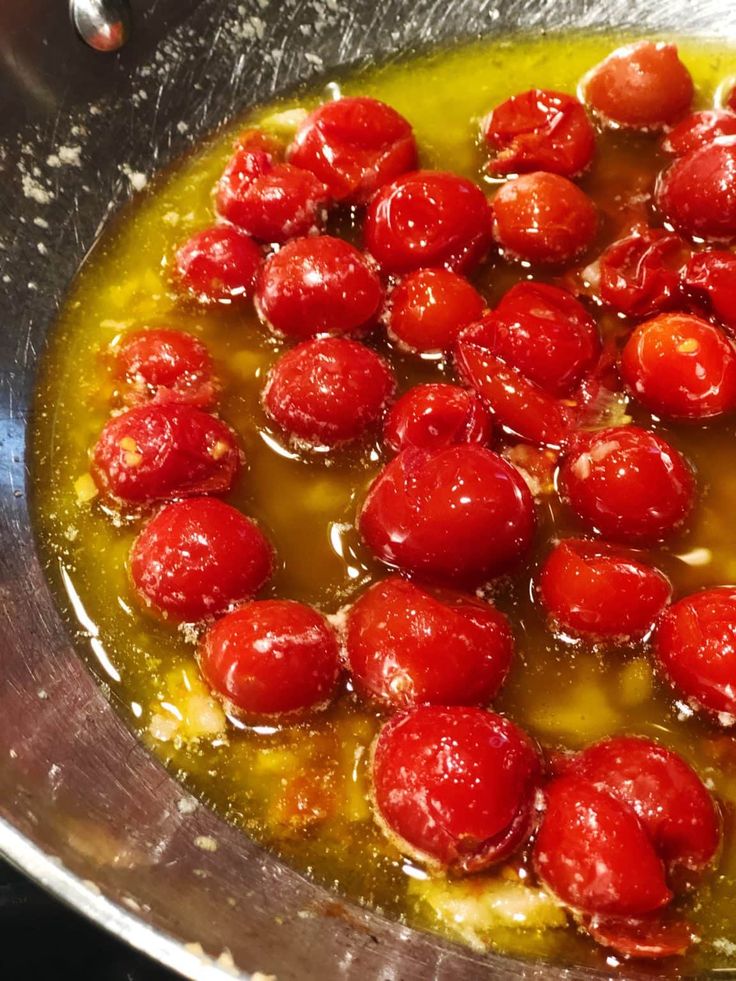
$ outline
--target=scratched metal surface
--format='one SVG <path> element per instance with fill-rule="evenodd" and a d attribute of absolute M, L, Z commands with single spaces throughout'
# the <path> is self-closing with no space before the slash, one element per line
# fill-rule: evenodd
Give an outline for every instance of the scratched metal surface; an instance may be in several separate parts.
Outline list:
<path fill-rule="evenodd" d="M 512 29 L 602 28 L 616 26 L 725 36 L 736 33 L 736 6 L 720 2 L 558 0 L 491 2 L 487 0 L 336 0 L 138 1 L 134 41 L 117 57 L 102 56 L 85 49 L 73 35 L 63 5 L 42 0 L 4 0 L 0 18 L 0 851 L 67 901 L 124 938 L 192 978 L 226 978 L 261 971 L 286 981 L 514 978 L 590 977 L 594 975 L 472 953 L 354 907 L 336 907 L 333 897 L 284 866 L 190 798 L 133 738 L 81 661 L 57 613 L 35 553 L 29 521 L 25 441 L 35 365 L 64 289 L 109 213 L 130 195 L 136 183 L 175 157 L 206 132 L 248 105 L 342 64 L 388 57 L 410 47 Z M 200 835 L 216 839 L 217 851 L 203 851 L 194 843 Z"/>

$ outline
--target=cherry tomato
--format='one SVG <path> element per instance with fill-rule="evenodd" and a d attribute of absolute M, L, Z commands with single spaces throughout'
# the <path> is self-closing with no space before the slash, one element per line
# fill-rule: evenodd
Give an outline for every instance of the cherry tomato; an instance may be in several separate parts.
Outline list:
<path fill-rule="evenodd" d="M 384 438 L 388 446 L 396 452 L 409 447 L 432 450 L 463 443 L 487 444 L 490 440 L 492 429 L 490 417 L 480 398 L 474 393 L 455 385 L 444 383 L 428 383 L 409 389 L 391 408 L 387 414 L 384 425 Z"/>
<path fill-rule="evenodd" d="M 231 488 L 240 466 L 240 454 L 233 431 L 220 420 L 192 406 L 172 404 L 151 404 L 130 409 L 111 418 L 104 427 L 94 448 L 92 471 L 96 484 L 102 492 L 125 502 L 140 503 L 197 495 L 225 493 Z"/>
<path fill-rule="evenodd" d="M 646 317 L 675 306 L 680 298 L 680 270 L 688 255 L 685 244 L 678 236 L 658 229 L 641 228 L 611 244 L 598 259 L 600 299 L 606 306 L 629 317 Z"/>
<path fill-rule="evenodd" d="M 706 589 L 685 598 L 674 604 L 660 620 L 654 638 L 655 655 L 676 688 L 688 699 L 708 710 L 723 715 L 723 723 L 730 723 L 736 716 L 736 588 L 725 586 Z"/>
<path fill-rule="evenodd" d="M 216 393 L 212 361 L 205 345 L 190 334 L 172 329 L 151 329 L 127 332 L 112 349 L 115 377 L 126 382 L 127 387 L 123 394 L 124 401 L 135 404 L 140 404 L 152 401 L 158 403 L 186 403 L 201 408 L 211 408 L 215 401 Z"/>
<path fill-rule="evenodd" d="M 199 663 L 206 681 L 235 712 L 251 716 L 271 716 L 324 708 L 334 692 L 340 670 L 338 641 L 333 630 L 319 611 L 295 601 L 275 599 L 251 602 L 226 615 L 209 628 L 199 649 Z"/>
<path fill-rule="evenodd" d="M 637 326 L 624 347 L 621 364 L 622 377 L 629 388 L 648 410 L 662 418 L 700 420 L 720 415 L 736 407 L 736 348 L 719 328 L 693 315 L 671 313 L 662 315 Z"/>
<path fill-rule="evenodd" d="M 561 446 L 568 432 L 569 424 L 566 411 L 559 401 L 528 380 L 518 369 L 493 353 L 501 329 L 495 322 L 494 314 L 463 332 L 456 345 L 455 362 L 461 378 L 478 393 L 494 418 L 506 431 L 524 440 L 544 446 L 557 447 Z"/>
<path fill-rule="evenodd" d="M 492 217 L 490 208 L 481 189 L 470 181 L 451 173 L 425 170 L 419 170 L 401 177 L 381 188 L 369 204 L 364 227 L 365 246 L 387 274 L 400 274 L 430 266 L 441 266 L 460 272 L 469 272 L 484 258 L 491 244 Z"/>
<path fill-rule="evenodd" d="M 551 551 L 541 571 L 539 586 L 542 602 L 558 628 L 593 639 L 617 639 L 636 640 L 648 633 L 658 616 L 669 602 L 672 590 L 668 579 L 658 570 L 640 560 L 635 553 L 603 543 L 574 539 L 561 542 Z"/>
<path fill-rule="evenodd" d="M 487 449 L 476 445 L 457 445 L 429 452 L 411 448 L 404 450 L 380 472 L 371 487 L 359 517 L 359 530 L 376 557 L 388 565 L 435 579 L 477 584 L 508 568 L 526 553 L 534 536 L 535 520 L 532 497 L 521 475 L 501 457 Z"/>
<path fill-rule="evenodd" d="M 666 883 L 664 867 L 634 810 L 580 776 L 569 774 L 554 779 L 546 788 L 546 809 L 534 846 L 534 863 L 538 876 L 558 899 L 576 911 L 624 916 L 639 916 L 658 910 L 670 902 L 673 896 Z"/>
<path fill-rule="evenodd" d="M 499 691 L 508 673 L 514 649 L 513 636 L 507 618 L 489 604 L 469 595 L 447 590 L 428 590 L 395 576 L 372 586 L 359 597 L 347 613 L 345 643 L 349 670 L 359 690 L 391 707 L 407 707 L 420 704 L 457 705 L 481 705 L 489 703 Z"/>
<path fill-rule="evenodd" d="M 281 149 L 277 141 L 257 131 L 250 131 L 239 139 L 234 153 L 217 185 L 214 204 L 219 215 L 259 241 L 267 243 L 282 243 L 291 238 L 319 230 L 324 224 L 329 196 L 328 188 L 309 171 L 280 161 Z"/>
<path fill-rule="evenodd" d="M 473 872 L 505 859 L 523 844 L 531 830 L 535 792 L 540 778 L 541 765 L 538 753 L 528 736 L 509 720 L 481 708 L 424 706 L 399 714 L 383 727 L 376 742 L 372 766 L 374 798 L 381 824 L 402 850 L 457 873 Z"/>
<path fill-rule="evenodd" d="M 280 357 L 270 371 L 263 395 L 263 404 L 268 415 L 298 442 L 308 445 L 332 447 L 359 437 L 379 422 L 383 410 L 393 394 L 395 382 L 391 369 L 379 356 L 361 343 L 344 338 L 317 338 L 303 343 Z"/>
<path fill-rule="evenodd" d="M 130 557 L 130 570 L 133 583 L 142 600 L 165 617 L 192 622 L 224 612 L 231 604 L 253 596 L 272 574 L 273 552 L 269 543 L 253 521 L 229 505 L 212 498 L 194 498 L 165 506 L 145 527 L 134 542 Z"/>
<path fill-rule="evenodd" d="M 411 126 L 399 113 L 384 103 L 368 97 L 341 98 L 322 105 L 309 115 L 297 132 L 288 152 L 290 162 L 310 171 L 326 184 L 335 200 L 360 204 L 366 203 L 375 191 L 386 183 L 417 166 L 417 149 Z"/>
<path fill-rule="evenodd" d="M 719 814 L 710 793 L 696 772 L 676 753 L 650 739 L 636 736 L 620 736 L 607 739 L 588 748 L 578 756 L 574 764 L 575 772 L 634 810 L 659 855 L 670 869 L 678 865 L 696 872 L 711 863 L 719 847 L 721 834 Z"/>
<path fill-rule="evenodd" d="M 661 146 L 664 151 L 678 157 L 682 156 L 704 145 L 712 142 L 716 137 L 736 135 L 736 112 L 725 110 L 706 110 L 697 112 L 685 118 L 664 137 Z"/>
<path fill-rule="evenodd" d="M 723 136 L 680 157 L 659 175 L 655 190 L 656 204 L 663 216 L 680 233 L 694 238 L 718 241 L 732 241 L 736 236 L 736 136 Z"/>
<path fill-rule="evenodd" d="M 636 919 L 631 918 L 627 919 L 595 916 L 583 918 L 582 926 L 598 944 L 611 948 L 624 957 L 642 959 L 660 959 L 684 954 L 695 939 L 694 931 L 686 921 L 673 916 L 669 917 L 660 913 Z"/>
<path fill-rule="evenodd" d="M 561 494 L 583 523 L 603 536 L 622 543 L 654 544 L 665 539 L 683 525 L 692 510 L 695 496 L 695 482 L 687 461 L 669 444 L 655 434 L 633 426 L 628 426 L 581 434 L 573 440 L 561 464 L 558 481 Z"/>
<path fill-rule="evenodd" d="M 194 235 L 177 250 L 175 258 L 176 277 L 183 288 L 202 304 L 216 303 L 230 304 L 244 301 L 252 295 L 263 258 L 261 251 L 252 239 L 233 227 L 222 225 L 208 228 Z"/>
<path fill-rule="evenodd" d="M 404 277 L 391 293 L 387 319 L 388 332 L 402 349 L 415 353 L 435 352 L 451 349 L 462 329 L 480 318 L 486 304 L 482 297 L 467 280 L 452 271 L 444 269 L 420 269 Z"/>
<path fill-rule="evenodd" d="M 379 276 L 364 255 L 344 240 L 329 236 L 295 239 L 272 256 L 261 270 L 256 295 L 256 306 L 260 316 L 277 335 L 299 340 L 320 334 L 362 334 L 375 324 L 384 296 Z"/>
<path fill-rule="evenodd" d="M 585 102 L 608 123 L 643 130 L 657 130 L 675 122 L 690 109 L 694 91 L 691 76 L 680 60 L 675 45 L 649 41 L 640 41 L 620 47 L 591 70 L 583 79 L 582 89 Z"/>
<path fill-rule="evenodd" d="M 509 259 L 546 264 L 564 264 L 589 248 L 595 238 L 598 228 L 598 214 L 594 205 L 584 192 L 565 177 L 539 171 L 511 179 L 499 189 L 493 201 L 493 231 L 495 239 Z"/>
<path fill-rule="evenodd" d="M 712 250 L 693 255 L 682 272 L 682 286 L 687 295 L 707 314 L 712 316 L 732 331 L 736 331 L 736 256 L 732 252 Z"/>
<path fill-rule="evenodd" d="M 595 133 L 582 104 L 574 96 L 550 90 L 533 89 L 512 97 L 493 109 L 483 122 L 483 134 L 487 144 L 495 154 L 490 161 L 489 169 L 492 173 L 505 174 L 542 170 L 568 177 L 576 176 L 586 169 L 592 161 L 595 150 Z"/>

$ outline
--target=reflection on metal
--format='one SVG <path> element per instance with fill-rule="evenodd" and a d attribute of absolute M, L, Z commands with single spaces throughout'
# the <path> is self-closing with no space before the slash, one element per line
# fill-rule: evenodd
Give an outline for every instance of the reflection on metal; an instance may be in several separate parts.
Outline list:
<path fill-rule="evenodd" d="M 121 48 L 130 37 L 131 21 L 130 7 L 127 0 L 71 0 L 71 15 L 73 24 L 81 38 L 92 48 L 101 52 L 114 52 Z"/>

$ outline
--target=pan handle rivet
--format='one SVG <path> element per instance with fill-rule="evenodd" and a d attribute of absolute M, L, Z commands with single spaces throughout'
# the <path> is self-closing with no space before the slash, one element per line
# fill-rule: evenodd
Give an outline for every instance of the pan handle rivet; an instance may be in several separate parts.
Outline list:
<path fill-rule="evenodd" d="M 71 0 L 70 9 L 72 22 L 77 32 L 85 43 L 97 51 L 112 52 L 121 48 L 129 38 L 131 27 L 131 14 L 128 0 Z"/>

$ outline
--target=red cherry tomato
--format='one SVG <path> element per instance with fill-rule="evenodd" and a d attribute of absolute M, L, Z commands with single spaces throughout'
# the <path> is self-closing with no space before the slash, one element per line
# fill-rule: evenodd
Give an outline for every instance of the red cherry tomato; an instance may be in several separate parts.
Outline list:
<path fill-rule="evenodd" d="M 457 873 L 473 872 L 505 859 L 523 844 L 532 828 L 534 798 L 541 771 L 539 754 L 527 735 L 510 721 L 480 708 L 423 706 L 398 715 L 382 728 L 376 743 L 373 761 L 373 790 L 380 823 L 402 850 Z"/>
<path fill-rule="evenodd" d="M 736 136 L 719 138 L 678 158 L 658 177 L 655 192 L 657 206 L 664 217 L 679 233 L 695 238 L 718 241 L 730 241 L 736 238 Z"/>
<path fill-rule="evenodd" d="M 694 931 L 687 922 L 681 919 L 660 914 L 655 914 L 645 918 L 629 919 L 596 916 L 583 918 L 582 925 L 594 940 L 603 946 L 611 948 L 624 957 L 642 959 L 660 959 L 684 954 L 695 939 Z"/>
<path fill-rule="evenodd" d="M 239 138 L 235 151 L 216 187 L 215 206 L 219 215 L 256 239 L 268 243 L 282 243 L 291 238 L 319 230 L 324 223 L 329 195 L 328 188 L 309 171 L 280 161 L 281 149 L 278 142 L 257 131 L 252 131 Z"/>
<path fill-rule="evenodd" d="M 575 911 L 629 917 L 650 913 L 665 906 L 673 898 L 665 879 L 664 868 L 644 828 L 633 810 L 584 778 L 571 774 L 555 778 L 546 789 L 546 809 L 534 846 L 534 863 L 538 875 L 556 897 Z"/>
<path fill-rule="evenodd" d="M 736 255 L 730 252 L 713 250 L 703 252 L 693 255 L 682 272 L 682 285 L 685 292 L 698 307 L 731 330 L 736 332 Z"/>
<path fill-rule="evenodd" d="M 463 443 L 488 444 L 492 430 L 490 417 L 481 400 L 475 393 L 451 384 L 441 383 L 428 383 L 409 389 L 390 409 L 384 422 L 384 438 L 388 446 L 396 452 L 409 447 L 432 450 Z"/>
<path fill-rule="evenodd" d="M 660 620 L 654 639 L 655 655 L 674 685 L 685 697 L 712 712 L 722 714 L 724 723 L 730 723 L 736 716 L 736 588 L 725 586 L 707 589 L 684 598 L 670 608 Z"/>
<path fill-rule="evenodd" d="M 391 293 L 387 319 L 388 331 L 402 349 L 417 353 L 435 352 L 451 349 L 462 329 L 480 318 L 486 304 L 482 297 L 467 280 L 452 271 L 443 269 L 422 269 L 405 276 Z"/>
<path fill-rule="evenodd" d="M 104 427 L 94 448 L 92 472 L 97 485 L 102 492 L 125 502 L 141 503 L 195 495 L 225 493 L 231 488 L 240 466 L 240 454 L 233 431 L 220 420 L 192 406 L 151 404 L 131 409 L 111 418 Z"/>
<path fill-rule="evenodd" d="M 400 274 L 430 266 L 441 266 L 460 272 L 469 272 L 484 258 L 491 244 L 491 210 L 481 189 L 470 181 L 451 173 L 419 170 L 399 178 L 380 189 L 370 203 L 366 214 L 364 237 L 366 247 L 387 274 Z"/>
<path fill-rule="evenodd" d="M 664 151 L 678 157 L 682 156 L 704 145 L 712 142 L 716 137 L 736 135 L 736 112 L 729 110 L 704 110 L 693 114 L 687 117 L 671 130 L 664 138 L 661 145 Z"/>
<path fill-rule="evenodd" d="M 395 388 L 395 382 L 392 372 L 383 359 L 361 343 L 344 338 L 317 338 L 303 343 L 282 356 L 271 369 L 263 395 L 263 404 L 268 415 L 297 441 L 306 445 L 331 447 L 358 438 L 377 423 Z"/>
<path fill-rule="evenodd" d="M 518 369 L 493 353 L 497 345 L 497 338 L 504 328 L 497 326 L 494 314 L 463 332 L 456 345 L 455 362 L 461 378 L 479 394 L 496 421 L 510 433 L 524 440 L 544 446 L 560 447 L 568 433 L 569 423 L 565 409 L 559 401 L 528 380 Z"/>
<path fill-rule="evenodd" d="M 681 866 L 696 872 L 711 863 L 719 847 L 721 832 L 719 815 L 710 793 L 696 772 L 676 753 L 650 739 L 633 736 L 621 736 L 608 739 L 591 746 L 578 756 L 574 764 L 575 772 L 635 811 L 657 852 L 669 868 Z"/>
<path fill-rule="evenodd" d="M 576 176 L 586 169 L 592 161 L 595 150 L 595 133 L 582 104 L 574 96 L 550 90 L 533 89 L 512 97 L 493 109 L 483 122 L 483 135 L 491 150 L 496 152 L 489 164 L 489 171 L 500 174 L 519 173 L 541 170 L 569 177 Z"/>
<path fill-rule="evenodd" d="M 211 408 L 215 401 L 216 387 L 213 377 L 213 364 L 205 345 L 195 337 L 182 331 L 166 329 L 151 329 L 126 333 L 113 349 L 115 377 L 128 383 L 123 400 L 134 404 L 147 402 L 166 403 L 186 403 L 201 408 Z"/>
<path fill-rule="evenodd" d="M 208 228 L 194 235 L 178 249 L 175 259 L 176 267 L 176 277 L 183 288 L 202 304 L 216 303 L 229 304 L 243 301 L 252 296 L 263 257 L 261 251 L 252 239 L 238 230 L 229 226 L 223 225 Z"/>
<path fill-rule="evenodd" d="M 622 638 L 628 640 L 640 639 L 648 632 L 671 598 L 671 584 L 661 572 L 640 560 L 635 553 L 603 543 L 572 539 L 560 542 L 551 552 L 542 569 L 539 582 L 541 600 L 556 626 L 572 633 L 596 639 Z"/>
<path fill-rule="evenodd" d="M 654 229 L 642 228 L 611 244 L 598 259 L 600 300 L 607 306 L 629 317 L 645 317 L 677 305 L 679 298 L 680 270 L 688 254 L 684 242 L 676 235 Z"/>
<path fill-rule="evenodd" d="M 310 171 L 327 185 L 334 199 L 345 202 L 364 204 L 378 188 L 405 172 L 417 168 L 417 149 L 411 126 L 398 112 L 382 102 L 366 97 L 354 97 L 336 100 L 320 106 L 309 115 L 297 132 L 288 152 L 289 161 Z"/>
<path fill-rule="evenodd" d="M 594 205 L 584 192 L 565 177 L 543 172 L 534 172 L 510 180 L 499 189 L 493 201 L 493 231 L 495 239 L 509 259 L 546 264 L 564 264 L 589 248 L 595 238 L 598 228 L 598 215 Z"/>
<path fill-rule="evenodd" d="M 648 410 L 663 418 L 700 420 L 720 415 L 736 407 L 736 348 L 719 328 L 693 315 L 671 313 L 661 315 L 638 326 L 624 346 L 621 363 L 622 377 L 629 388 Z"/>
<path fill-rule="evenodd" d="M 499 691 L 509 670 L 514 648 L 513 636 L 507 618 L 490 605 L 473 596 L 446 590 L 428 590 L 396 577 L 375 584 L 362 594 L 349 610 L 346 622 L 345 644 L 349 670 L 359 690 L 391 707 L 407 707 L 420 704 L 456 705 L 481 705 L 489 703 Z"/>
<path fill-rule="evenodd" d="M 223 502 L 209 498 L 194 498 L 165 506 L 147 525 L 134 542 L 130 558 L 130 570 L 133 583 L 142 601 L 166 617 L 191 622 L 224 612 L 231 604 L 253 596 L 272 574 L 273 552 L 269 543 L 253 521 Z"/>
<path fill-rule="evenodd" d="M 641 41 L 620 47 L 596 66 L 583 78 L 582 87 L 585 102 L 607 122 L 621 126 L 644 130 L 655 130 L 674 123 L 690 109 L 694 91 L 691 76 L 680 60 L 675 45 L 649 41 Z"/>
<path fill-rule="evenodd" d="M 364 539 L 375 555 L 387 565 L 440 580 L 454 580 L 469 584 L 479 583 L 508 568 L 527 552 L 533 537 L 535 526 L 533 500 L 524 480 L 514 468 L 494 452 L 475 445 L 459 445 L 429 452 L 411 448 L 404 450 L 380 472 L 371 487 L 359 517 L 359 528 Z"/>
<path fill-rule="evenodd" d="M 338 642 L 333 630 L 323 616 L 313 608 L 291 600 L 263 600 L 249 603 L 228 614 L 209 628 L 200 647 L 199 663 L 206 681 L 235 712 L 251 716 L 270 716 L 324 708 L 335 690 L 340 669 Z"/>
<path fill-rule="evenodd" d="M 695 495 L 695 483 L 689 464 L 671 445 L 653 433 L 631 426 L 578 435 L 572 443 L 561 464 L 558 481 L 561 494 L 583 523 L 605 537 L 620 542 L 651 544 L 664 540 L 684 524 L 693 507 Z"/>
<path fill-rule="evenodd" d="M 319 334 L 362 334 L 374 325 L 383 299 L 383 291 L 379 277 L 364 255 L 342 239 L 326 236 L 294 240 L 275 253 L 265 264 L 260 275 L 256 295 L 256 305 L 260 316 L 276 334 L 299 340 Z"/>

